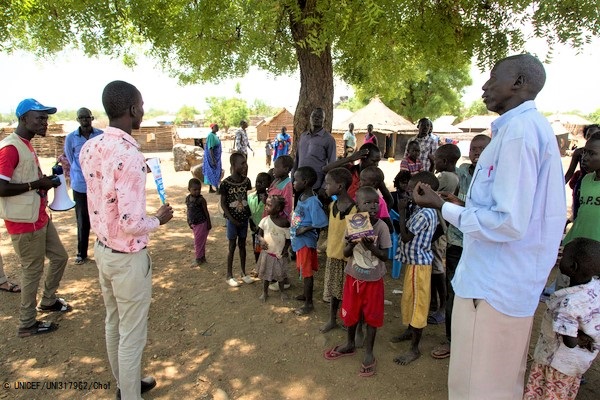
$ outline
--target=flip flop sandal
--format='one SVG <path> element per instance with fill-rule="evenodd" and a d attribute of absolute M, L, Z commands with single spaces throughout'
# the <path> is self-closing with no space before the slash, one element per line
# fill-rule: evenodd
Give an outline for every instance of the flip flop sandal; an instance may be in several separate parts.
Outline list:
<path fill-rule="evenodd" d="M 85 259 L 84 259 L 80 257 L 76 257 L 75 261 L 74 262 L 75 265 L 83 265 L 85 263 Z"/>
<path fill-rule="evenodd" d="M 450 346 L 447 344 L 443 344 L 434 349 L 431 353 L 431 356 L 435 359 L 444 359 L 450 357 L 451 353 L 450 352 Z"/>
<path fill-rule="evenodd" d="M 42 312 L 68 312 L 72 310 L 72 307 L 62 298 L 57 298 L 56 302 L 53 304 L 49 306 L 43 306 L 41 305 L 37 307 L 37 311 Z"/>
<path fill-rule="evenodd" d="M 324 358 L 328 360 L 336 360 L 342 357 L 355 355 L 356 351 L 355 349 L 349 352 L 344 353 L 337 351 L 341 346 L 334 346 L 334 347 L 330 349 L 325 351 L 323 354 Z"/>
<path fill-rule="evenodd" d="M 361 363 L 361 365 L 358 376 L 362 377 L 372 377 L 376 372 L 376 367 L 377 361 L 378 360 L 374 359 L 372 364 L 365 366 L 365 365 Z"/>
<path fill-rule="evenodd" d="M 35 335 L 43 334 L 52 332 L 58 329 L 58 325 L 52 322 L 46 321 L 36 321 L 31 327 L 25 328 L 19 328 L 18 333 L 18 337 L 23 338 Z"/>
<path fill-rule="evenodd" d="M 20 293 L 21 291 L 21 289 L 19 285 L 7 281 L 6 283 L 8 286 L 8 288 L 4 288 L 0 287 L 0 291 L 3 291 L 13 293 Z"/>

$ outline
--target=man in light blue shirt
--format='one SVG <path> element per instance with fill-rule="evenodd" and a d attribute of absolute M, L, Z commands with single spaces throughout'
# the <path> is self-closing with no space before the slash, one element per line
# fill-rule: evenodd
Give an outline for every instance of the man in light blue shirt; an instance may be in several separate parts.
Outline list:
<path fill-rule="evenodd" d="M 566 202 L 560 153 L 551 127 L 547 119 L 538 112 L 533 101 L 546 82 L 544 67 L 538 59 L 528 54 L 507 57 L 496 64 L 483 88 L 483 99 L 488 109 L 501 115 L 492 124 L 492 140 L 480 156 L 463 206 L 444 201 L 429 188 L 421 185 L 421 192 L 413 196 L 418 205 L 441 209 L 444 218 L 464 233 L 464 249 L 452 283 L 456 295 L 453 309 L 451 355 L 449 377 L 449 399 L 522 399 L 524 375 L 534 312 L 538 304 L 540 294 L 555 263 L 566 217 Z"/>
<path fill-rule="evenodd" d="M 64 150 L 66 156 L 71 166 L 70 177 L 71 175 L 71 184 L 75 206 L 77 225 L 77 236 L 78 240 L 77 253 L 75 264 L 80 265 L 86 262 L 88 254 L 88 244 L 89 240 L 90 224 L 87 201 L 87 189 L 79 161 L 79 154 L 82 147 L 88 140 L 103 133 L 104 132 L 91 126 L 94 118 L 90 110 L 86 108 L 80 108 L 77 112 L 77 119 L 80 124 L 80 127 L 66 136 Z"/>

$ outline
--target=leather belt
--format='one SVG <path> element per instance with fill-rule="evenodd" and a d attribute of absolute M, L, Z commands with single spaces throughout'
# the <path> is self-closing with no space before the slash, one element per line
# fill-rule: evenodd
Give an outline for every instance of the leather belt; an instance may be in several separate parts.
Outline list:
<path fill-rule="evenodd" d="M 111 250 L 112 253 L 119 254 L 133 254 L 131 253 L 125 252 L 116 250 L 109 247 L 99 240 L 97 240 L 98 245 L 105 248 L 109 250 Z M 142 250 L 147 248 L 145 247 Z"/>

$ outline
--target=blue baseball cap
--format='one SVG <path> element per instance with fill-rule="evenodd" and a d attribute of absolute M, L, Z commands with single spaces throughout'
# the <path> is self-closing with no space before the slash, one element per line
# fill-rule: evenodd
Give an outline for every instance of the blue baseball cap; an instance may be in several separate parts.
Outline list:
<path fill-rule="evenodd" d="M 57 108 L 53 107 L 48 107 L 44 106 L 36 100 L 32 98 L 28 98 L 21 101 L 18 105 L 16 109 L 16 117 L 19 118 L 26 113 L 30 111 L 44 111 L 49 114 L 53 114 L 57 112 Z"/>

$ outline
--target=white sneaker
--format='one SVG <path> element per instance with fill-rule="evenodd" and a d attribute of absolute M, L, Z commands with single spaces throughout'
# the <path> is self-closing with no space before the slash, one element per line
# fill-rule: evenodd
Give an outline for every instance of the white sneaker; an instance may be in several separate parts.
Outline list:
<path fill-rule="evenodd" d="M 243 282 L 247 284 L 251 284 L 254 283 L 254 278 L 253 280 L 250 276 L 246 275 L 241 278 Z"/>
<path fill-rule="evenodd" d="M 278 282 L 275 282 L 269 285 L 269 289 L 273 291 L 279 291 L 279 286 Z M 285 285 L 284 283 L 284 289 L 288 289 L 292 286 L 291 285 L 290 283 L 286 283 Z"/>
<path fill-rule="evenodd" d="M 228 285 L 232 287 L 237 287 L 241 285 L 233 278 L 231 278 L 226 281 Z"/>

